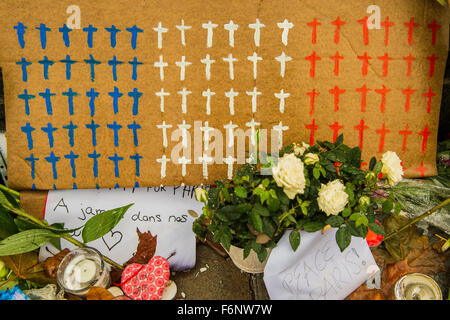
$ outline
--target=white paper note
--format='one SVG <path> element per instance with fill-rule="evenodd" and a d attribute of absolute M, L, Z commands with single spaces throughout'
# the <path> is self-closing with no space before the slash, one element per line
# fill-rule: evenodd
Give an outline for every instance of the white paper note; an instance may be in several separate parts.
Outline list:
<path fill-rule="evenodd" d="M 264 271 L 264 281 L 270 298 L 274 300 L 341 300 L 345 298 L 362 284 L 373 274 L 379 270 L 365 239 L 353 237 L 350 245 L 342 253 L 337 245 L 335 239 L 336 227 L 328 230 L 322 235 L 321 231 L 310 233 L 301 231 L 301 240 L 300 245 L 294 253 L 289 242 L 289 231 L 281 238 L 276 248 L 272 250 Z"/>
<path fill-rule="evenodd" d="M 121 265 L 129 260 L 136 251 L 138 242 L 137 227 L 141 233 L 150 231 L 153 236 L 157 235 L 157 244 L 155 254 L 166 258 L 175 253 L 169 260 L 171 270 L 186 270 L 194 267 L 196 258 L 196 245 L 195 236 L 192 230 L 192 224 L 195 218 L 189 214 L 187 210 L 193 210 L 200 216 L 203 204 L 197 201 L 194 194 L 195 186 L 182 186 L 178 187 L 165 187 L 118 189 L 53 190 L 48 193 L 45 211 L 45 218 L 49 224 L 58 223 L 64 223 L 65 229 L 73 229 L 84 225 L 88 219 L 100 212 L 134 203 L 128 210 L 113 230 L 104 236 L 87 244 Z M 51 255 L 47 248 L 53 253 L 57 250 L 49 244 L 40 249 L 40 260 L 44 259 Z M 74 249 L 74 245 L 62 239 L 61 244 L 63 248 Z M 82 241 L 81 230 L 71 234 L 76 239 Z"/>

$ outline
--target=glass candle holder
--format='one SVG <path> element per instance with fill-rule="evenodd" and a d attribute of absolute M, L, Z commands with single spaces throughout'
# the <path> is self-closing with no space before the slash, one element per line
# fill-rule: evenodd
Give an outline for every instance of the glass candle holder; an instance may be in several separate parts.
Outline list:
<path fill-rule="evenodd" d="M 412 273 L 404 276 L 398 280 L 395 286 L 395 296 L 397 300 L 442 300 L 442 293 L 438 284 L 430 277 L 424 274 L 418 273 Z"/>
<path fill-rule="evenodd" d="M 105 264 L 99 251 L 90 247 L 84 247 L 73 250 L 64 257 L 58 267 L 57 274 L 57 284 L 66 292 L 80 296 L 85 296 L 91 286 L 108 288 L 110 281 L 110 275 L 106 264 Z"/>

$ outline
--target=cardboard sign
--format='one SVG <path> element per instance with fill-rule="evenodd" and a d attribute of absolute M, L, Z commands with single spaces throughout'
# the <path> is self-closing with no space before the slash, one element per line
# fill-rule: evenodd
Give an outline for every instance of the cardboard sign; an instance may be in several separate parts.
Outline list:
<path fill-rule="evenodd" d="M 379 270 L 365 239 L 353 237 L 349 246 L 342 253 L 335 241 L 336 228 L 331 228 L 322 235 L 321 231 L 310 233 L 301 231 L 301 244 L 294 253 L 289 242 L 289 231 L 281 238 L 276 248 L 272 250 L 264 271 L 264 280 L 270 298 L 274 300 L 340 300 L 345 298 Z"/>
<path fill-rule="evenodd" d="M 95 248 L 116 262 L 122 264 L 129 260 L 136 251 L 138 240 L 137 228 L 141 233 L 150 231 L 153 236 L 157 235 L 157 244 L 155 254 L 166 258 L 170 257 L 170 265 L 172 270 L 186 270 L 194 267 L 196 259 L 196 247 L 195 236 L 192 230 L 192 224 L 195 218 L 188 213 L 189 209 L 201 214 L 202 204 L 195 200 L 194 191 L 195 187 L 164 187 L 125 189 L 77 190 L 52 190 L 48 193 L 45 211 L 45 219 L 50 224 L 63 222 L 66 229 L 73 229 L 84 225 L 88 219 L 101 212 L 134 203 L 128 210 L 114 229 L 102 237 L 87 244 Z M 41 248 L 41 260 L 51 255 L 48 251 L 55 253 L 55 249 L 51 244 L 47 244 Z M 62 239 L 61 244 L 62 248 L 74 249 L 74 245 Z M 71 234 L 76 239 L 81 240 L 81 230 Z"/>
<path fill-rule="evenodd" d="M 449 37 L 449 10 L 434 1 L 412 0 L 364 0 L 345 2 L 332 0 L 202 1 L 171 1 L 79 0 L 74 6 L 62 1 L 3 0 L 0 4 L 0 62 L 4 78 L 10 187 L 19 189 L 101 188 L 174 185 L 212 184 L 215 180 L 232 176 L 234 166 L 245 162 L 246 150 L 276 152 L 280 146 L 302 140 L 311 144 L 318 140 L 333 141 L 342 132 L 348 145 L 362 147 L 365 168 L 373 154 L 379 158 L 384 151 L 395 151 L 403 161 L 407 177 L 436 175 L 435 158 L 439 113 Z M 259 143 L 255 137 L 259 128 Z"/>

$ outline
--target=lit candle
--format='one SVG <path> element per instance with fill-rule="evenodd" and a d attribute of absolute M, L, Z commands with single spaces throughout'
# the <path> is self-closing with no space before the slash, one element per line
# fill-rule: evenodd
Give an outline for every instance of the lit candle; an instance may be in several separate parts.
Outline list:
<path fill-rule="evenodd" d="M 438 284 L 430 277 L 424 274 L 416 273 L 412 273 L 404 276 L 398 280 L 395 286 L 395 296 L 397 300 L 442 300 L 442 293 Z"/>

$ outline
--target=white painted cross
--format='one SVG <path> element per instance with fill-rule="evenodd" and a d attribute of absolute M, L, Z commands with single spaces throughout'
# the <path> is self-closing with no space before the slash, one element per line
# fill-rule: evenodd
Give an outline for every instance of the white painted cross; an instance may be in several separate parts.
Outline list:
<path fill-rule="evenodd" d="M 234 145 L 234 132 L 233 134 L 234 129 L 238 127 L 238 125 L 232 123 L 231 119 L 230 122 L 227 124 L 223 126 L 227 131 L 228 135 L 228 147 L 233 147 Z"/>
<path fill-rule="evenodd" d="M 167 67 L 168 65 L 168 63 L 163 61 L 163 57 L 161 54 L 159 57 L 159 61 L 155 62 L 154 63 L 154 67 L 155 67 L 159 68 L 160 74 L 160 79 L 163 80 L 164 80 L 164 67 Z"/>
<path fill-rule="evenodd" d="M 191 161 L 192 160 L 188 159 L 184 156 L 178 159 L 178 163 L 181 164 L 182 168 L 182 176 L 184 177 L 186 174 L 186 165 L 190 163 Z"/>
<path fill-rule="evenodd" d="M 221 58 L 224 60 L 222 61 L 228 62 L 229 66 L 229 75 L 231 80 L 234 80 L 234 62 L 238 61 L 238 59 L 233 57 L 231 53 L 229 53 L 227 57 Z"/>
<path fill-rule="evenodd" d="M 192 64 L 193 63 L 185 61 L 185 56 L 182 56 L 181 61 L 178 61 L 174 63 L 179 67 L 180 67 L 180 81 L 184 81 L 185 79 L 185 72 L 186 66 L 188 66 Z"/>
<path fill-rule="evenodd" d="M 215 92 L 213 92 L 208 88 L 207 90 L 202 92 L 202 96 L 207 98 L 206 101 L 206 114 L 209 115 L 210 115 L 211 111 L 211 96 L 215 95 Z"/>
<path fill-rule="evenodd" d="M 247 122 L 246 125 L 247 126 L 251 128 L 251 144 L 254 146 L 256 146 L 256 139 L 255 134 L 256 132 L 255 127 L 260 125 L 260 123 L 259 122 L 255 122 L 255 121 L 252 117 L 252 121 L 251 122 Z"/>
<path fill-rule="evenodd" d="M 292 59 L 292 57 L 286 55 L 283 51 L 281 55 L 276 57 L 275 60 L 279 61 L 280 63 L 280 73 L 281 77 L 284 77 L 286 68 L 286 62 L 291 61 Z"/>
<path fill-rule="evenodd" d="M 210 139 L 209 131 L 213 131 L 214 129 L 213 127 L 209 127 L 209 125 L 208 121 L 205 121 L 205 126 L 200 127 L 200 129 L 203 133 L 204 145 L 204 149 L 205 151 L 209 149 L 209 137 Z"/>
<path fill-rule="evenodd" d="M 257 96 L 262 94 L 261 92 L 257 91 L 257 89 L 258 88 L 254 87 L 253 91 L 246 91 L 247 95 L 250 95 L 252 98 L 252 112 L 255 113 L 257 112 Z"/>
<path fill-rule="evenodd" d="M 205 75 L 207 80 L 210 80 L 211 74 L 211 64 L 215 62 L 215 60 L 211 60 L 209 55 L 208 53 L 204 59 L 201 59 L 201 63 L 205 64 Z"/>
<path fill-rule="evenodd" d="M 229 33 L 229 45 L 232 47 L 234 47 L 234 32 L 238 29 L 238 25 L 236 24 L 235 24 L 231 19 L 229 23 L 224 25 L 224 29 L 228 31 Z"/>
<path fill-rule="evenodd" d="M 209 23 L 204 23 L 202 24 L 202 28 L 207 29 L 207 46 L 208 48 L 212 47 L 213 39 L 213 29 L 217 27 L 219 25 L 215 24 L 214 24 L 210 21 L 207 22 Z"/>
<path fill-rule="evenodd" d="M 213 160 L 213 158 L 208 156 L 209 155 L 203 154 L 204 155 L 198 158 L 199 160 L 202 164 L 202 172 L 204 179 L 207 179 L 208 177 L 208 171 L 207 167 L 208 163 L 212 162 Z"/>
<path fill-rule="evenodd" d="M 167 147 L 168 143 L 167 136 L 167 129 L 172 127 L 172 125 L 166 124 L 164 120 L 162 123 L 163 124 L 157 125 L 157 128 L 162 129 L 163 137 L 163 146 L 166 147 Z"/>
<path fill-rule="evenodd" d="M 257 47 L 261 46 L 260 45 L 260 29 L 264 27 L 265 27 L 265 25 L 261 23 L 260 23 L 259 19 L 256 19 L 256 22 L 252 24 L 249 24 L 249 28 L 255 30 L 254 33 L 254 42 Z"/>
<path fill-rule="evenodd" d="M 283 146 L 282 139 L 283 141 L 283 131 L 286 131 L 290 128 L 287 126 L 283 126 L 281 121 L 280 120 L 279 124 L 273 127 L 273 130 L 278 131 L 279 148 L 280 150 Z"/>
<path fill-rule="evenodd" d="M 167 162 L 170 162 L 170 159 L 165 156 L 167 155 L 164 155 L 160 158 L 155 160 L 159 163 L 161 163 L 161 178 L 164 178 L 166 175 L 166 166 Z"/>
<path fill-rule="evenodd" d="M 157 44 L 159 49 L 162 49 L 162 34 L 168 32 L 168 28 L 163 28 L 161 22 L 159 22 L 157 27 L 153 28 L 154 31 L 158 33 Z"/>
<path fill-rule="evenodd" d="M 155 92 L 155 96 L 156 95 L 160 97 L 160 108 L 161 112 L 164 112 L 164 98 L 165 96 L 169 96 L 170 94 L 169 92 L 165 92 L 164 89 L 165 88 L 160 88 L 162 89 L 158 92 Z"/>
<path fill-rule="evenodd" d="M 183 90 L 176 92 L 182 96 L 181 107 L 183 115 L 184 114 L 187 112 L 187 95 L 191 94 L 192 92 L 187 90 L 186 88 L 182 88 L 182 89 Z"/>
<path fill-rule="evenodd" d="M 282 22 L 277 23 L 278 27 L 281 29 L 283 29 L 282 34 L 282 42 L 286 47 L 288 44 L 288 36 L 289 30 L 295 25 L 286 19 Z"/>
<path fill-rule="evenodd" d="M 191 128 L 191 126 L 190 124 L 186 124 L 185 120 L 183 120 L 183 123 L 177 125 L 182 132 L 182 144 L 183 148 L 187 148 L 187 130 Z"/>
<path fill-rule="evenodd" d="M 226 163 L 228 167 L 228 171 L 227 174 L 228 174 L 228 178 L 230 181 L 233 177 L 233 165 L 237 160 L 237 159 L 233 157 L 231 155 L 223 159 L 225 163 Z"/>
<path fill-rule="evenodd" d="M 280 89 L 282 90 L 278 93 L 276 93 L 274 94 L 276 98 L 280 99 L 279 110 L 280 108 L 280 113 L 284 113 L 285 102 L 285 98 L 288 98 L 290 95 L 290 93 L 285 93 L 283 89 Z"/>
<path fill-rule="evenodd" d="M 264 60 L 261 58 L 263 57 L 258 56 L 256 52 L 254 52 L 252 56 L 248 56 L 247 59 L 252 62 L 253 62 L 253 76 L 255 80 L 257 77 L 257 65 L 258 61 Z"/>
<path fill-rule="evenodd" d="M 186 46 L 185 35 L 185 30 L 188 30 L 192 28 L 192 26 L 186 26 L 184 25 L 184 21 L 182 18 L 181 23 L 181 25 L 176 25 L 176 27 L 181 33 L 181 44 L 184 46 Z"/>
<path fill-rule="evenodd" d="M 235 114 L 234 105 L 234 97 L 236 97 L 239 93 L 234 91 L 232 87 L 231 90 L 227 92 L 225 92 L 225 96 L 229 99 L 229 104 L 230 114 L 233 115 Z"/>

